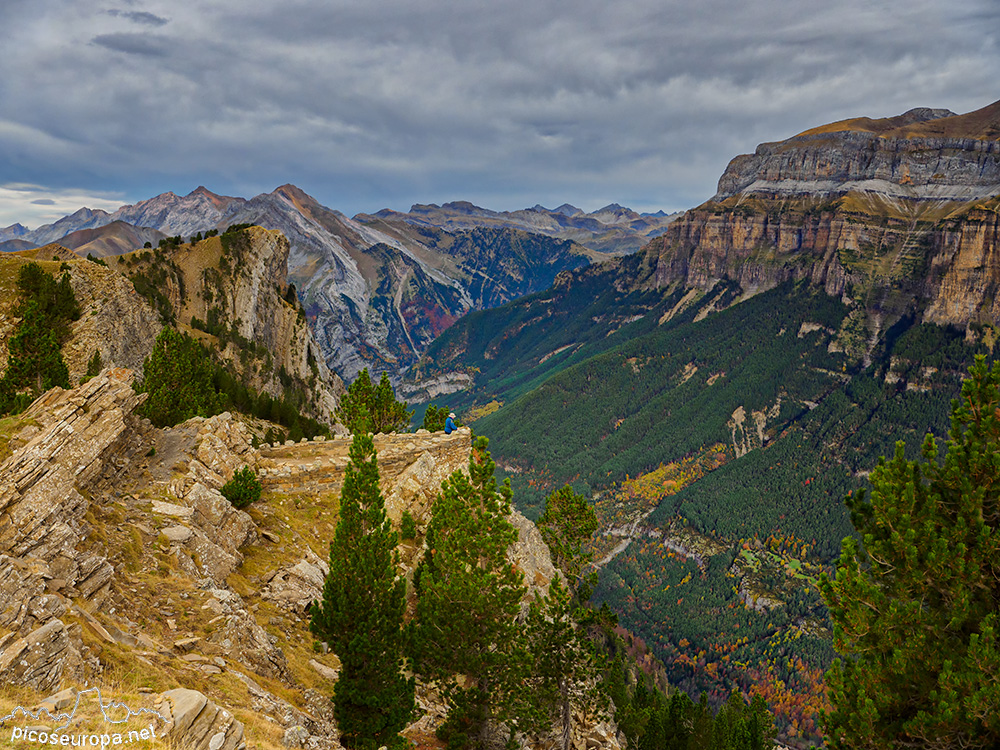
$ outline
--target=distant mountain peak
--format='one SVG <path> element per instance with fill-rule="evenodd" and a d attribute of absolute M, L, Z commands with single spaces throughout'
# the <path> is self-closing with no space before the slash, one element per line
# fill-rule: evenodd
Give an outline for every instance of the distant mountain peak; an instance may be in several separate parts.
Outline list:
<path fill-rule="evenodd" d="M 490 217 L 497 216 L 497 212 L 476 205 L 468 201 L 452 201 L 444 204 L 441 209 L 449 210 L 464 214 L 476 216 Z"/>
<path fill-rule="evenodd" d="M 564 203 L 551 212 L 561 214 L 571 217 L 583 213 L 582 209 L 567 203 Z"/>
<path fill-rule="evenodd" d="M 28 228 L 19 223 L 16 223 L 4 228 L 0 228 L 0 242 L 8 240 L 17 239 L 23 236 L 29 232 Z"/>
<path fill-rule="evenodd" d="M 272 194 L 284 194 L 293 195 L 297 197 L 311 197 L 303 190 L 297 186 L 291 183 L 286 183 L 276 188 L 272 191 Z"/>

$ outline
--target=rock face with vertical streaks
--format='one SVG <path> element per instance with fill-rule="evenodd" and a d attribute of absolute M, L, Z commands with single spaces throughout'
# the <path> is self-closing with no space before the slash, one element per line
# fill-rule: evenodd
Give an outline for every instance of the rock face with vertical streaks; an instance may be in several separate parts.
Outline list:
<path fill-rule="evenodd" d="M 664 287 L 677 282 L 706 291 L 722 280 L 735 281 L 748 296 L 791 279 L 805 281 L 849 302 L 863 298 L 874 337 L 904 314 L 913 314 L 926 322 L 955 325 L 1000 321 L 997 292 L 1000 287 L 1000 220 L 1000 106 L 998 102 L 963 116 L 943 110 L 919 109 L 886 120 L 854 119 L 816 128 L 785 141 L 760 145 L 755 154 L 735 157 L 721 178 L 716 196 L 671 225 L 665 234 L 647 245 L 653 285 Z"/>

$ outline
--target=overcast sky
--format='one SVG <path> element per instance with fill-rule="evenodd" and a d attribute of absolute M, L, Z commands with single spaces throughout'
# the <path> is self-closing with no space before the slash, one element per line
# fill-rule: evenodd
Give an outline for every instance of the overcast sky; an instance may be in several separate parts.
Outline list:
<path fill-rule="evenodd" d="M 215 192 L 248 197 L 291 181 L 327 205 L 348 213 L 462 199 L 499 210 L 569 202 L 590 211 L 613 201 L 641 210 L 686 209 L 710 198 L 729 158 L 816 125 L 853 116 L 890 116 L 921 105 L 967 112 L 1000 99 L 1000 2 L 996 0 L 466 0 L 108 0 L 1 0 L 0 16 L 0 228 L 18 220 L 32 228 L 83 206 L 110 209 L 170 190 L 182 195 L 203 184 Z"/>

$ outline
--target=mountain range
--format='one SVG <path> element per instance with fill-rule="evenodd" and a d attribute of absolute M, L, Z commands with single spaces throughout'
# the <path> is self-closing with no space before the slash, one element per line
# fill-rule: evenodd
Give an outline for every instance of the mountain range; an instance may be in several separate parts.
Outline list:
<path fill-rule="evenodd" d="M 326 207 L 293 185 L 248 199 L 218 195 L 201 186 L 184 197 L 168 192 L 111 213 L 84 208 L 51 224 L 29 231 L 17 224 L 0 231 L 3 250 L 23 250 L 57 241 L 81 254 L 99 257 L 121 254 L 147 243 L 156 244 L 166 236 L 188 236 L 238 223 L 256 224 L 281 231 L 290 241 L 289 276 L 304 303 L 327 366 L 349 381 L 366 366 L 376 373 L 387 371 L 395 380 L 447 326 L 470 310 L 484 309 L 548 287 L 558 273 L 607 257 L 601 247 L 617 253 L 633 250 L 673 218 L 661 215 L 643 216 L 614 204 L 590 215 L 566 204 L 553 212 L 542 208 L 502 214 L 459 202 L 439 207 L 416 206 L 408 215 L 387 210 L 351 218 Z"/>
<path fill-rule="evenodd" d="M 359 215 L 354 218 L 367 221 L 377 218 L 402 221 L 420 226 L 439 227 L 450 231 L 485 226 L 506 226 L 577 242 L 590 248 L 611 254 L 625 254 L 636 251 L 650 239 L 660 234 L 681 213 L 667 214 L 663 212 L 641 214 L 614 203 L 590 213 L 566 203 L 554 209 L 548 209 L 540 205 L 514 212 L 497 212 L 463 201 L 443 204 L 414 204 L 407 214 L 385 209 L 372 216 Z"/>
<path fill-rule="evenodd" d="M 215 195 L 202 187 L 183 198 L 170 193 L 107 214 L 84 210 L 33 232 L 9 226 L 5 242 L 45 242 L 56 235 L 108 264 L 89 263 L 54 245 L 2 257 L 11 269 L 32 257 L 67 270 L 87 309 L 68 345 L 71 376 L 77 378 L 103 335 L 118 342 L 100 349 L 110 363 L 134 365 L 166 319 L 217 347 L 254 387 L 279 392 L 285 379 L 325 395 L 305 407 L 326 415 L 342 385 L 317 359 L 347 380 L 365 366 L 401 377 L 399 392 L 449 408 L 484 436 L 526 517 L 537 517 L 548 494 L 568 483 L 594 503 L 601 525 L 591 547 L 601 571 L 595 599 L 612 607 L 634 643 L 649 645 L 673 684 L 720 704 L 735 688 L 764 695 L 779 717 L 783 742 L 804 748 L 818 739 L 816 718 L 826 701 L 821 675 L 834 657 L 829 619 L 814 587 L 853 530 L 843 497 L 866 487 L 868 472 L 901 441 L 905 455 L 917 456 L 925 433 L 947 434 L 950 404 L 974 355 L 993 353 L 1000 334 L 1000 102 L 964 115 L 924 107 L 882 120 L 859 118 L 823 125 L 732 159 L 711 199 L 677 217 L 644 217 L 613 205 L 587 216 L 571 206 L 500 213 L 457 202 L 346 218 L 290 184 L 249 200 Z M 170 474 L 170 444 L 185 439 L 195 480 L 216 443 L 195 426 L 148 437 L 135 419 L 129 457 L 155 442 L 156 476 L 186 497 L 189 488 Z M 254 458 L 278 486 L 294 470 L 309 476 L 325 447 L 309 445 L 271 465 L 273 446 Z M 271 498 L 269 528 L 291 530 L 313 506 Z M 265 675 L 276 658 L 246 613 L 245 638 Z M 622 254 L 609 241 L 620 228 L 649 239 L 637 252 Z M 171 238 L 242 224 L 261 224 L 187 244 Z M 145 526 L 152 489 L 122 512 Z M 205 565 L 178 548 L 173 563 L 196 576 Z M 106 376 L 102 386 L 134 407 L 135 394 Z M 36 425 L 17 422 L 11 445 L 30 438 Z M 155 249 L 116 255 L 145 236 Z M 246 592 L 268 581 L 244 568 Z M 226 567 L 238 564 L 239 543 L 227 547 Z M 8 303 L 0 338 L 7 339 L 13 323 Z M 420 467 L 405 470 L 401 484 L 415 483 Z M 234 437 L 226 419 L 211 430 Z M 78 517 L 88 509 L 71 494 Z"/>

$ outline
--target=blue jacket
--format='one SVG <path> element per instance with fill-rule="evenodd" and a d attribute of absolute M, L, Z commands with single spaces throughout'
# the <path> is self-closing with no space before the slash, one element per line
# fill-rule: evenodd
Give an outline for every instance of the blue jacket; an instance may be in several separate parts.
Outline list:
<path fill-rule="evenodd" d="M 445 433 L 449 434 L 457 429 L 457 428 L 452 418 L 450 416 L 446 419 L 445 426 Z"/>

